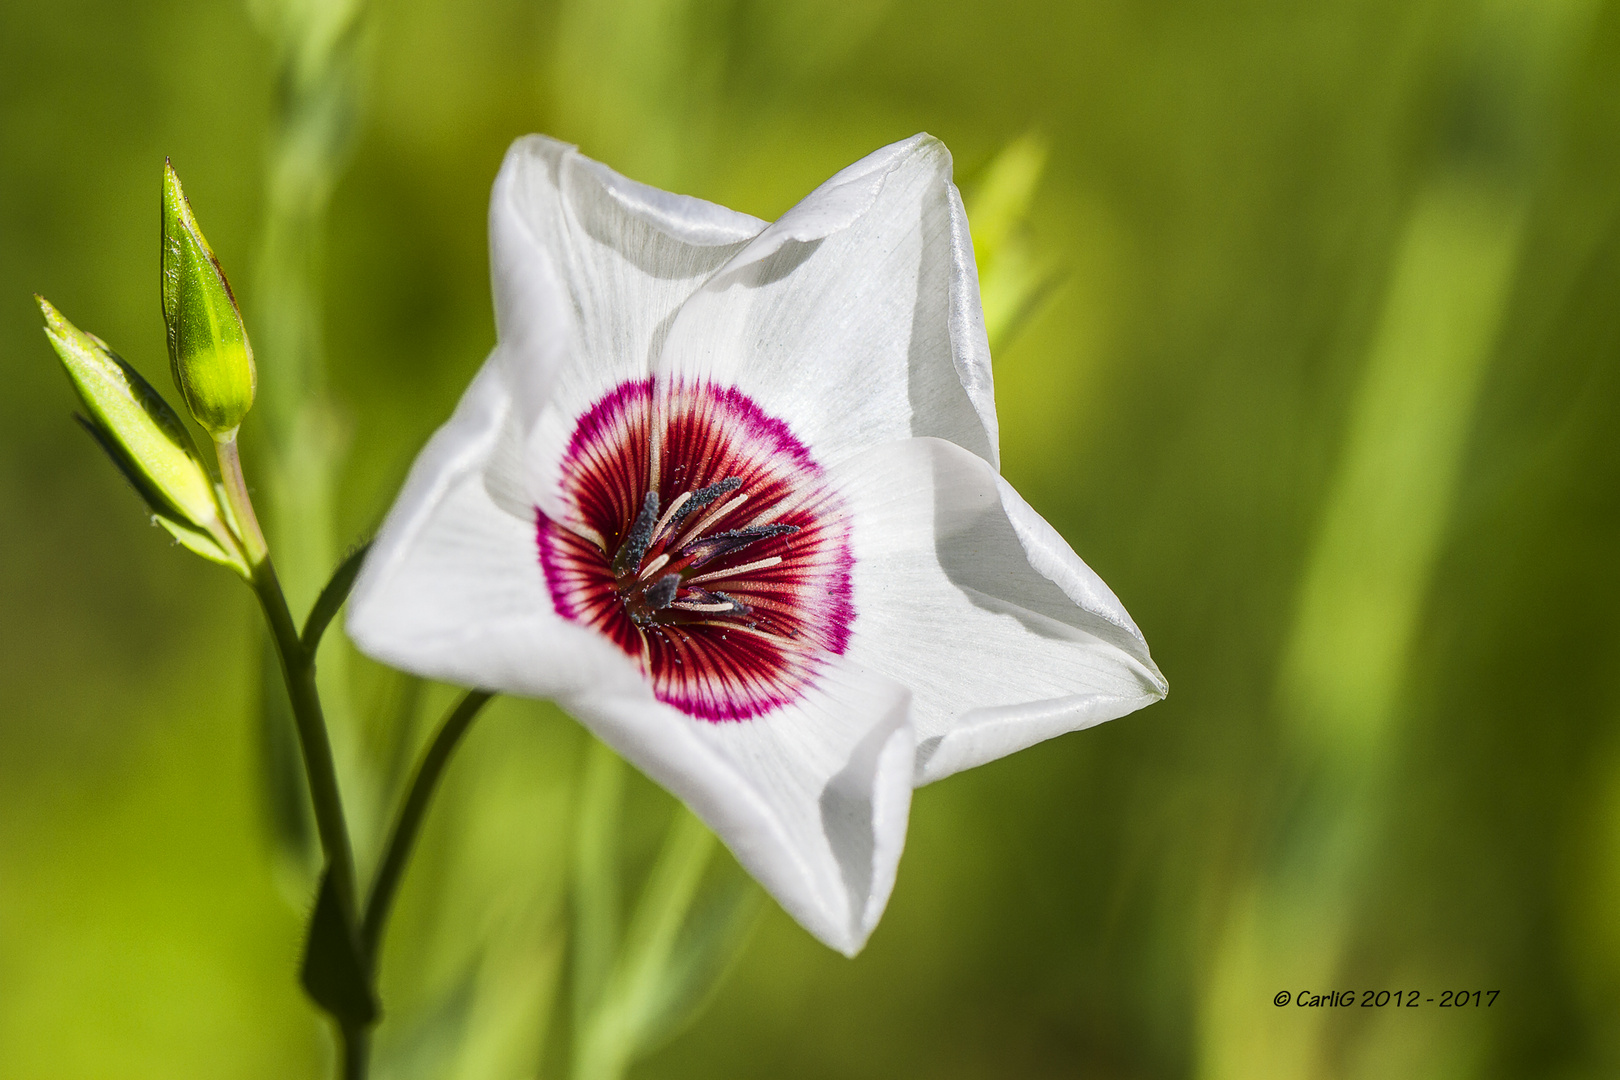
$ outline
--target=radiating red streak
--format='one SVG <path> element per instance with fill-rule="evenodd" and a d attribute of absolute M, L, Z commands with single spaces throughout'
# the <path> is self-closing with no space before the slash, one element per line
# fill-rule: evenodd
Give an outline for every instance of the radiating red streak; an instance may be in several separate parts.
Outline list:
<path fill-rule="evenodd" d="M 587 410 L 576 426 L 560 469 L 565 504 L 572 507 L 573 520 L 556 521 L 536 510 L 539 559 L 558 614 L 602 633 L 641 665 L 659 699 L 696 717 L 715 722 L 748 720 L 795 700 L 810 686 L 826 659 L 844 653 L 853 616 L 848 514 L 817 463 L 787 427 L 734 388 L 679 384 L 661 385 L 647 380 L 622 383 Z M 657 477 L 660 512 L 686 493 L 736 477 L 742 486 L 656 533 L 635 572 L 666 555 L 665 563 L 637 580 L 637 589 L 687 565 L 677 549 L 691 540 L 751 526 L 785 523 L 798 529 L 713 558 L 685 576 L 702 576 L 698 591 L 714 589 L 748 604 L 750 613 L 719 615 L 668 607 L 650 624 L 632 621 L 622 590 L 610 566 L 639 512 L 653 474 Z M 590 532 L 603 538 L 607 551 L 583 537 Z M 658 446 L 655 474 L 649 452 Z M 736 578 L 717 576 L 741 568 Z M 755 566 L 774 556 L 781 562 Z"/>

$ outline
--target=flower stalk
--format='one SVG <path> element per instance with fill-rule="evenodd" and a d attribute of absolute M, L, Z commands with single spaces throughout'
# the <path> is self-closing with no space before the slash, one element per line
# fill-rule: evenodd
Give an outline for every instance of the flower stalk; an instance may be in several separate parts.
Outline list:
<path fill-rule="evenodd" d="M 315 679 L 314 657 L 304 648 L 271 561 L 267 554 L 255 566 L 251 582 L 275 644 L 291 703 L 323 852 L 334 887 L 351 917 L 356 910 L 355 867 L 330 740 Z"/>
<path fill-rule="evenodd" d="M 494 695 L 486 691 L 472 690 L 464 695 L 446 718 L 417 766 L 398 816 L 392 829 L 361 920 L 359 935 L 361 951 L 370 972 L 374 975 L 383 932 L 405 869 L 433 795 L 454 751 L 482 709 Z"/>
<path fill-rule="evenodd" d="M 249 495 L 242 470 L 236 432 L 232 430 L 229 434 L 215 439 L 214 443 L 227 505 L 234 519 L 249 566 L 255 569 L 267 558 L 268 548 Z"/>

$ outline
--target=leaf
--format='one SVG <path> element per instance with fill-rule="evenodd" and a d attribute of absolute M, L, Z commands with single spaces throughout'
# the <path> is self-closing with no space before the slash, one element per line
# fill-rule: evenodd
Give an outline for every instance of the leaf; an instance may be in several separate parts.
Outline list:
<path fill-rule="evenodd" d="M 370 983 L 368 967 L 361 955 L 352 915 L 346 911 L 328 869 L 323 874 L 314 910 L 311 917 L 300 976 L 303 987 L 315 1003 L 347 1027 L 367 1027 L 380 1018 L 380 1008 Z"/>
<path fill-rule="evenodd" d="M 351 551 L 339 565 L 317 598 L 307 618 L 301 634 L 301 641 L 306 652 L 313 656 L 325 631 L 349 594 L 372 544 L 368 541 Z"/>

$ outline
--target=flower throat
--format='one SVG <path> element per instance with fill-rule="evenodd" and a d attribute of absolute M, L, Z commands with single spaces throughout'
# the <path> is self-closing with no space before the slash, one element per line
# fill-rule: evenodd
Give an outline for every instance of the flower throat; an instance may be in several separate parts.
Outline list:
<path fill-rule="evenodd" d="M 852 616 L 847 513 L 821 468 L 781 421 L 766 415 L 743 393 L 702 384 L 662 386 L 647 380 L 621 384 L 598 401 L 579 419 L 560 468 L 565 511 L 556 521 L 536 509 L 539 558 L 558 614 L 601 633 L 642 665 L 659 699 L 695 717 L 713 721 L 749 719 L 798 699 L 828 656 L 843 653 Z"/>

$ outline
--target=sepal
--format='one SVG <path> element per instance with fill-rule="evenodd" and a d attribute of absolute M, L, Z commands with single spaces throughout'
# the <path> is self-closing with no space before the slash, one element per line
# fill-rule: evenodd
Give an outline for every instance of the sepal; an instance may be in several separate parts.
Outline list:
<path fill-rule="evenodd" d="M 46 332 L 86 411 L 78 419 L 144 500 L 159 522 L 189 549 L 246 575 L 247 567 L 228 525 L 216 490 L 180 417 L 143 377 L 98 338 L 77 328 L 47 301 L 36 296 L 46 322 Z"/>
<path fill-rule="evenodd" d="M 245 578 L 250 578 L 250 570 L 240 555 L 223 547 L 214 538 L 203 532 L 161 515 L 154 515 L 154 521 L 168 532 L 177 542 L 199 556 L 235 571 Z"/>

